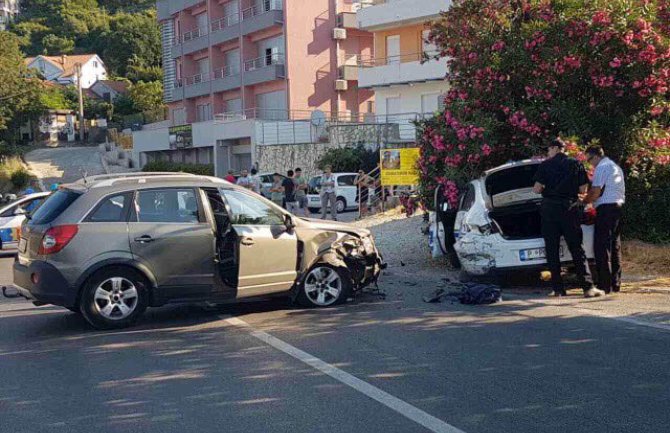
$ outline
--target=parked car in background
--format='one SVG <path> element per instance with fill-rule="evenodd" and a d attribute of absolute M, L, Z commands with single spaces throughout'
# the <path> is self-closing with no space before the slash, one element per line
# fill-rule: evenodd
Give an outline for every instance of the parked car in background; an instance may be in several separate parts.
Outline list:
<path fill-rule="evenodd" d="M 464 271 L 474 275 L 483 275 L 503 271 L 525 270 L 546 267 L 545 243 L 541 231 L 541 218 L 540 214 L 541 196 L 533 192 L 534 176 L 541 162 L 537 160 L 526 160 L 506 164 L 488 171 L 480 178 L 469 183 L 456 210 L 455 223 L 453 228 L 455 241 L 453 248 Z M 594 234 L 595 210 L 591 208 L 583 212 L 582 227 L 584 237 L 583 244 L 588 258 L 593 260 L 594 254 L 593 244 Z M 570 263 L 572 258 L 566 244 L 562 241 L 560 249 L 561 262 Z"/>
<path fill-rule="evenodd" d="M 341 213 L 347 210 L 358 208 L 357 193 L 357 187 L 354 182 L 357 175 L 356 173 L 332 173 L 336 181 L 336 186 L 335 190 L 337 199 L 337 212 Z M 309 182 L 309 188 L 307 196 L 308 204 L 309 208 L 315 210 L 321 209 L 321 200 L 320 193 L 322 176 L 313 176 Z"/>
<path fill-rule="evenodd" d="M 38 207 L 46 197 L 50 195 L 50 192 L 41 192 L 26 195 L 0 208 L 0 250 L 12 249 L 17 247 L 20 237 L 20 228 L 26 217 Z"/>
<path fill-rule="evenodd" d="M 56 304 L 81 313 L 88 322 L 99 328 L 118 328 L 131 324 L 149 307 L 174 302 L 223 302 L 261 295 L 288 294 L 305 306 L 325 307 L 345 301 L 352 292 L 375 282 L 384 265 L 370 232 L 347 224 L 298 218 L 261 196 L 217 178 L 184 174 L 137 173 L 122 175 L 102 175 L 64 186 L 45 201 L 22 227 L 18 258 L 14 265 L 14 283 L 19 293 L 39 305 Z"/>

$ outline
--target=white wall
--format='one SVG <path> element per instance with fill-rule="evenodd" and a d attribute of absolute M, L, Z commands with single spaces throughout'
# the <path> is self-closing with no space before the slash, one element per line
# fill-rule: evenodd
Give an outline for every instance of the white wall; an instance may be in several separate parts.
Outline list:
<path fill-rule="evenodd" d="M 82 87 L 86 89 L 90 88 L 95 82 L 99 80 L 103 80 L 107 79 L 107 73 L 103 63 L 102 63 L 101 59 L 96 56 L 92 58 L 82 66 Z"/>
<path fill-rule="evenodd" d="M 375 89 L 375 102 L 376 114 L 380 116 L 384 116 L 388 114 L 386 111 L 386 99 L 390 97 L 400 97 L 401 104 L 400 113 L 422 113 L 422 95 L 438 93 L 445 93 L 449 87 L 447 82 L 443 81 L 437 81 L 426 83 L 418 83 L 411 86 L 409 85 L 385 87 Z"/>

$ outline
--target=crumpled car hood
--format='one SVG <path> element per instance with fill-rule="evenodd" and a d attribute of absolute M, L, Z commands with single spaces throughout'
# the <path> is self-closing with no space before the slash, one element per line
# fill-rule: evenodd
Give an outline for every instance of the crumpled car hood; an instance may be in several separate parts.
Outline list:
<path fill-rule="evenodd" d="M 364 237 L 370 235 L 370 231 L 366 229 L 357 227 L 344 223 L 333 221 L 315 219 L 305 218 L 301 219 L 309 223 L 310 227 L 323 230 L 329 230 L 333 231 L 342 232 L 355 235 L 360 237 Z"/>

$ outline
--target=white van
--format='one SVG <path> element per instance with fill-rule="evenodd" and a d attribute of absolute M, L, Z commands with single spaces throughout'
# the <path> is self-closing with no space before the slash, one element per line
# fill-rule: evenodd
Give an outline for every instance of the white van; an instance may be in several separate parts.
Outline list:
<path fill-rule="evenodd" d="M 357 193 L 357 187 L 354 183 L 357 173 L 332 173 L 336 180 L 337 212 L 340 213 L 349 210 L 358 208 Z M 313 176 L 309 182 L 309 188 L 307 196 L 308 204 L 308 208 L 316 210 L 321 209 L 321 198 L 320 193 L 322 176 Z"/>

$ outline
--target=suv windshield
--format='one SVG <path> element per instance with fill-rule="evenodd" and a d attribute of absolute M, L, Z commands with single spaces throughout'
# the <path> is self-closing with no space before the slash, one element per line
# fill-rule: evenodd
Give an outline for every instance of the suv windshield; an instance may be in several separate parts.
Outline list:
<path fill-rule="evenodd" d="M 39 207 L 37 209 L 31 217 L 30 224 L 38 225 L 49 224 L 54 220 L 72 204 L 81 194 L 70 190 L 60 190 L 49 196 L 45 202 Z"/>

